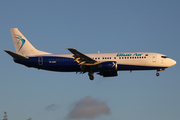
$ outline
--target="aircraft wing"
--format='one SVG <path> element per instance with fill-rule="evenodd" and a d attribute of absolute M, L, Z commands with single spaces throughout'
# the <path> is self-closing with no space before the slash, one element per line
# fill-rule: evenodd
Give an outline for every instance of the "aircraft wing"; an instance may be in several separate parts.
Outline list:
<path fill-rule="evenodd" d="M 99 64 L 99 62 L 94 60 L 86 55 L 73 48 L 67 48 L 70 52 L 74 54 L 73 57 L 73 59 L 81 65 L 94 65 Z"/>

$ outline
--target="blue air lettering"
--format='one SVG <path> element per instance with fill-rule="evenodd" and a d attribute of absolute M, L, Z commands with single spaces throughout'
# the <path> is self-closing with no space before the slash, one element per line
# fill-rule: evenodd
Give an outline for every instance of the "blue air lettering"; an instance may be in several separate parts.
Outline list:
<path fill-rule="evenodd" d="M 120 53 L 122 54 L 117 54 L 117 56 L 131 56 L 133 54 L 128 54 Z"/>
<path fill-rule="evenodd" d="M 138 54 L 136 53 L 132 56 L 141 56 L 143 54 Z"/>
<path fill-rule="evenodd" d="M 23 46 L 25 42 L 25 40 L 21 38 L 23 37 L 19 35 L 15 35 L 18 37 L 15 37 L 19 39 L 18 44 L 21 40 L 21 45 L 19 50 L 20 52 L 20 50 Z"/>
<path fill-rule="evenodd" d="M 117 54 L 117 56 L 142 56 L 142 54 L 134 53 L 136 54 L 129 54 L 119 53 L 121 54 Z"/>

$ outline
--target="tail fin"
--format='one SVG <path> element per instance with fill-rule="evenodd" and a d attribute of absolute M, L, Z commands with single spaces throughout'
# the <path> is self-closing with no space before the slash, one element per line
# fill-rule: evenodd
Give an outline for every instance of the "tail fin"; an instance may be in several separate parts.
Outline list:
<path fill-rule="evenodd" d="M 16 51 L 16 53 L 20 54 L 24 56 L 38 55 L 43 54 L 49 54 L 51 53 L 44 52 L 36 49 L 24 36 L 18 29 L 19 28 L 12 28 L 10 29 L 12 36 L 13 40 Z"/>

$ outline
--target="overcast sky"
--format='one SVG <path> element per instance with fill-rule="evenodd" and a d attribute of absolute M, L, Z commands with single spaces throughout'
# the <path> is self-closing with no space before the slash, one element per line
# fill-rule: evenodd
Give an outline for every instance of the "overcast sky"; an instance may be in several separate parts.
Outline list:
<path fill-rule="evenodd" d="M 43 0 L 0 0 L 0 31 L 1 35 L 0 52 L 1 57 L 0 68 L 0 119 L 2 119 L 6 110 L 9 120 L 26 120 L 31 117 L 34 120 L 98 120 L 180 120 L 180 76 L 179 64 L 180 58 L 179 54 L 180 48 L 180 0 L 85 0 L 52 0 L 48 2 Z M 82 75 L 74 73 L 65 73 L 45 71 L 27 67 L 14 63 L 12 59 L 4 50 L 8 50 L 15 51 L 13 41 L 10 32 L 10 28 L 18 28 L 25 36 L 37 49 L 53 53 L 71 53 L 65 49 L 70 47 L 75 48 L 83 53 L 97 53 L 99 50 L 101 53 L 112 52 L 155 52 L 164 54 L 177 61 L 176 65 L 161 72 L 159 77 L 156 77 L 156 71 L 134 71 L 131 73 L 128 71 L 119 72 L 119 76 L 116 77 L 106 78 L 96 75 L 94 81 L 90 81 L 87 73 Z"/>

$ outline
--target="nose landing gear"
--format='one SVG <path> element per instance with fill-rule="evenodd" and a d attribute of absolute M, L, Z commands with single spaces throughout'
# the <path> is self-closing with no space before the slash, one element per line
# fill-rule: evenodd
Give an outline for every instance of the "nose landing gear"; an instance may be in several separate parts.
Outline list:
<path fill-rule="evenodd" d="M 156 75 L 157 76 L 161 75 L 159 73 L 159 71 L 164 71 L 162 69 L 158 69 Z"/>
<path fill-rule="evenodd" d="M 159 71 L 164 71 L 166 69 L 164 68 L 160 68 L 162 69 L 157 69 L 156 77 L 157 76 L 161 75 L 159 73 Z"/>
<path fill-rule="evenodd" d="M 157 76 L 161 75 L 157 72 L 156 75 Z"/>

